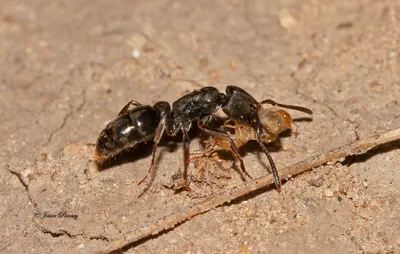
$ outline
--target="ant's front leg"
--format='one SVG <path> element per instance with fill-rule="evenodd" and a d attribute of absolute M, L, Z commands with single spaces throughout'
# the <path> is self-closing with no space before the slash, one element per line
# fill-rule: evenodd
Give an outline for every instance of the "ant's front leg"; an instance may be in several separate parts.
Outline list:
<path fill-rule="evenodd" d="M 190 124 L 185 124 L 187 125 L 182 125 L 183 138 L 184 152 L 184 169 L 183 173 L 184 187 L 187 191 L 190 191 L 191 190 L 189 186 L 188 179 L 187 181 L 189 162 L 190 164 L 190 140 L 188 135 L 188 131 L 190 128 L 191 127 Z"/>
<path fill-rule="evenodd" d="M 199 121 L 198 125 L 201 130 L 210 135 L 216 137 L 222 137 L 228 140 L 231 150 L 234 154 L 237 159 L 239 160 L 242 171 L 251 179 L 253 178 L 248 174 L 248 173 L 245 168 L 244 163 L 240 155 L 237 147 L 232 139 L 227 132 L 226 132 L 222 130 L 212 129 L 204 125 L 202 125 Z"/>
<path fill-rule="evenodd" d="M 275 184 L 278 191 L 281 191 L 281 181 L 275 164 L 268 150 L 263 143 L 261 139 L 262 131 L 263 133 L 263 128 L 260 121 L 258 114 L 255 115 L 256 125 L 256 134 L 257 142 L 262 151 L 264 152 L 268 159 L 271 167 L 271 170 L 273 174 Z"/>
<path fill-rule="evenodd" d="M 118 117 L 126 113 L 128 110 L 130 106 L 130 105 L 137 106 L 141 106 L 142 104 L 134 100 L 132 100 L 128 102 L 121 110 L 118 114 Z"/>
<path fill-rule="evenodd" d="M 156 150 L 164 132 L 166 124 L 166 117 L 163 117 L 157 127 L 155 134 L 154 140 L 154 144 L 152 150 L 152 159 L 151 164 L 146 175 L 138 184 L 139 185 L 144 181 L 152 170 L 153 166 L 154 168 Z"/>

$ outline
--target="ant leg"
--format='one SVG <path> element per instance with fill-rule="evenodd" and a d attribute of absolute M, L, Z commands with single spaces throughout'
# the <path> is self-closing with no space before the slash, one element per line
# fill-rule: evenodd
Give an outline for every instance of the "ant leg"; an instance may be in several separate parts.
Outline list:
<path fill-rule="evenodd" d="M 257 142 L 259 146 L 265 154 L 267 157 L 269 161 L 273 175 L 275 184 L 276 187 L 279 192 L 281 191 L 281 181 L 275 164 L 268 150 L 263 143 L 261 139 L 261 136 L 263 128 L 261 124 L 260 120 L 257 114 L 256 114 L 255 118 L 256 120 L 256 132 Z"/>
<path fill-rule="evenodd" d="M 231 137 L 225 131 L 213 129 L 210 128 L 200 124 L 199 122 L 198 124 L 199 128 L 203 131 L 212 136 L 217 137 L 223 137 L 227 139 L 229 141 L 231 149 L 237 159 L 239 160 L 242 171 L 251 179 L 253 178 L 248 174 L 248 173 L 245 168 L 243 161 L 240 155 L 237 147 Z"/>
<path fill-rule="evenodd" d="M 184 168 L 183 175 L 184 185 L 186 189 L 186 190 L 190 190 L 190 189 L 187 178 L 188 174 L 188 169 L 190 161 L 190 157 L 189 150 L 190 140 L 188 134 L 188 129 L 186 128 L 182 128 L 183 136 L 184 154 Z"/>
<path fill-rule="evenodd" d="M 311 115 L 313 114 L 312 110 L 309 109 L 304 107 L 292 105 L 290 105 L 278 103 L 271 99 L 267 99 L 260 102 L 260 104 L 270 104 L 274 106 L 279 106 L 279 107 L 291 109 L 303 112 Z"/>
<path fill-rule="evenodd" d="M 158 144 L 160 141 L 164 132 L 166 124 L 166 117 L 162 118 L 156 130 L 156 131 L 154 139 L 154 144 L 152 150 L 152 159 L 151 164 L 146 175 L 138 184 L 139 185 L 147 178 L 150 172 L 151 172 L 155 162 L 155 156 Z"/>
<path fill-rule="evenodd" d="M 138 106 L 142 105 L 142 104 L 134 100 L 132 100 L 128 102 L 121 110 L 118 114 L 118 116 L 120 116 L 126 113 L 128 110 L 130 106 L 131 105 Z"/>

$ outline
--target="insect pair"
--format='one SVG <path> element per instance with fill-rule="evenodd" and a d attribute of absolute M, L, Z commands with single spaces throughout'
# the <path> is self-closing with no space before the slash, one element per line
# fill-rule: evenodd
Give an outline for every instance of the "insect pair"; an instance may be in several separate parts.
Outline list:
<path fill-rule="evenodd" d="M 235 86 L 227 86 L 225 95 L 213 87 L 205 87 L 188 94 L 175 101 L 171 107 L 169 103 L 164 101 L 157 102 L 153 106 L 143 105 L 135 101 L 130 101 L 119 113 L 117 117 L 107 125 L 105 129 L 101 132 L 96 145 L 96 162 L 100 164 L 109 158 L 114 156 L 124 150 L 146 141 L 153 140 L 152 159 L 148 172 L 153 170 L 157 147 L 164 133 L 171 136 L 176 136 L 180 130 L 183 134 L 184 154 L 184 167 L 183 178 L 186 188 L 189 189 L 187 178 L 189 162 L 189 138 L 188 133 L 194 121 L 201 130 L 212 137 L 215 142 L 208 147 L 212 149 L 220 148 L 230 150 L 240 162 L 241 169 L 247 176 L 251 177 L 246 170 L 238 149 L 242 144 L 244 140 L 256 140 L 259 146 L 268 158 L 274 178 L 276 189 L 281 190 L 281 182 L 274 162 L 268 150 L 264 144 L 273 140 L 282 131 L 291 126 L 291 119 L 289 114 L 282 110 L 267 110 L 262 107 L 263 103 L 296 110 L 311 114 L 311 110 L 303 107 L 280 104 L 268 99 L 258 103 L 247 91 Z M 208 124 L 219 108 L 224 112 L 235 125 L 229 125 L 225 123 L 222 129 L 209 128 Z M 234 135 L 225 128 L 231 128 L 235 129 Z M 238 135 L 242 139 L 242 143 L 238 142 Z M 135 108 L 129 109 L 132 104 Z M 245 130 L 247 135 L 242 135 Z M 146 179 L 147 175 L 139 184 Z"/>

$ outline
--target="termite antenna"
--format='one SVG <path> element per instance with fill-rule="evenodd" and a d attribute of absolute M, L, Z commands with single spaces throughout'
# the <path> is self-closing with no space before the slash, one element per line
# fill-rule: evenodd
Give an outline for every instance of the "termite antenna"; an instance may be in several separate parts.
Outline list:
<path fill-rule="evenodd" d="M 312 110 L 309 109 L 304 107 L 292 105 L 290 105 L 278 103 L 271 99 L 266 99 L 268 100 L 261 101 L 260 104 L 270 104 L 274 106 L 278 106 L 284 108 L 286 108 L 299 111 L 302 112 L 312 115 L 313 114 Z"/>

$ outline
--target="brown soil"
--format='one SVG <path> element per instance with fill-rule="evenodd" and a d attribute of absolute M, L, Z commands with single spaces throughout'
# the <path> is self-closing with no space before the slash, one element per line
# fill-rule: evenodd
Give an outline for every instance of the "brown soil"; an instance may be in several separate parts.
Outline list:
<path fill-rule="evenodd" d="M 190 2 L 158 1 L 6 1 L 0 2 L 0 133 L 1 196 L 0 215 L 0 253 L 84 253 L 104 248 L 108 243 L 176 211 L 184 209 L 212 194 L 243 182 L 238 169 L 229 158 L 217 164 L 218 158 L 194 161 L 190 166 L 191 192 L 175 192 L 171 187 L 183 168 L 182 143 L 180 139 L 164 139 L 157 157 L 158 169 L 153 179 L 138 187 L 137 182 L 145 176 L 151 159 L 151 144 L 141 144 L 138 149 L 119 155 L 105 171 L 97 172 L 93 162 L 93 145 L 100 131 L 131 98 L 147 104 L 162 100 L 171 102 L 200 86 L 183 80 L 193 80 L 203 85 L 212 85 L 223 91 L 227 85 L 236 85 L 245 89 L 259 100 L 270 98 L 283 103 L 306 106 L 315 112 L 312 121 L 303 118 L 304 114 L 290 110 L 299 127 L 299 136 L 287 134 L 269 146 L 278 169 L 311 156 L 371 135 L 400 126 L 400 2 L 395 0 L 323 1 L 239 1 L 235 0 Z M 286 182 L 281 193 L 271 189 L 254 194 L 196 217 L 169 231 L 144 240 L 128 249 L 131 253 L 400 253 L 400 142 L 395 142 L 360 156 L 348 158 L 342 162 L 323 166 Z M 255 178 L 267 174 L 268 161 L 252 143 L 241 148 L 248 172 Z M 194 130 L 191 145 L 192 151 L 200 148 L 198 135 Z M 140 197 L 147 184 L 151 184 L 149 190 Z"/>

